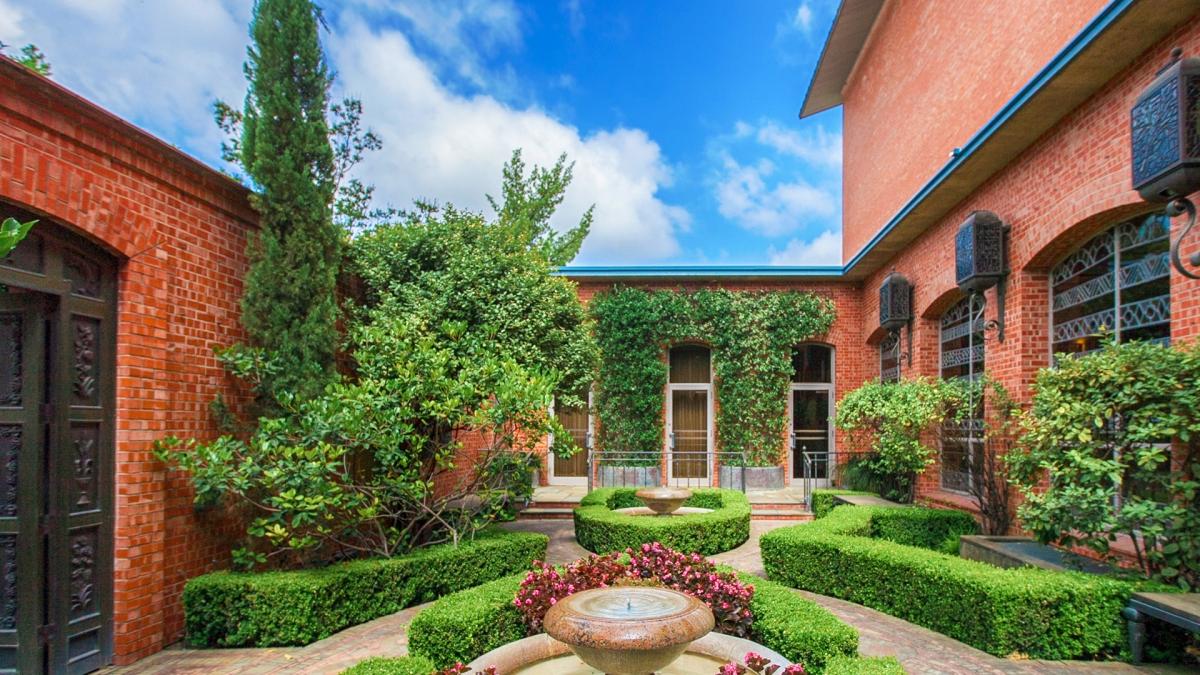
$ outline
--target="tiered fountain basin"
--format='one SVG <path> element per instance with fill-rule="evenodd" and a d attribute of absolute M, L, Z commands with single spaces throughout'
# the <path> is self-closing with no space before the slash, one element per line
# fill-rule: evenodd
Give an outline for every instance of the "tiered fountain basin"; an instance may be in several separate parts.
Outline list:
<path fill-rule="evenodd" d="M 469 665 L 478 672 L 491 665 L 499 675 L 648 675 L 712 675 L 723 663 L 739 660 L 748 652 L 756 652 L 780 664 L 788 663 L 783 657 L 751 641 L 711 632 L 715 623 L 711 610 L 696 598 L 670 589 L 641 586 L 620 586 L 586 590 L 564 598 L 549 610 L 544 623 L 546 633 L 510 643 L 483 655 Z"/>

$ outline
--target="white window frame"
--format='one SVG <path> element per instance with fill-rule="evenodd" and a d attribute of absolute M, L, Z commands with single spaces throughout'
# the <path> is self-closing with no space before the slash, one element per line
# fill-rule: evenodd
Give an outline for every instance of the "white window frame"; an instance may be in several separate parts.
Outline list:
<path fill-rule="evenodd" d="M 689 485 L 696 484 L 709 486 L 713 485 L 715 436 L 714 399 L 713 381 L 714 377 L 714 356 L 712 348 L 706 345 L 686 342 L 673 345 L 667 349 L 668 371 L 668 380 L 665 392 L 665 404 L 666 410 L 663 443 L 664 453 L 667 459 L 665 481 L 667 485 L 672 485 L 678 480 L 686 481 Z M 706 449 L 706 479 L 675 479 L 673 473 L 674 458 L 673 409 L 673 395 L 674 391 L 706 391 L 707 412 Z M 685 346 L 703 347 L 709 354 L 709 377 L 707 383 L 670 383 L 670 351 L 675 348 Z"/>
<path fill-rule="evenodd" d="M 827 348 L 830 354 L 830 383 L 817 383 L 791 382 L 787 393 L 788 439 L 785 470 L 788 480 L 804 480 L 794 478 L 795 439 L 794 434 L 794 393 L 799 390 L 812 391 L 826 391 L 828 398 L 829 421 L 828 430 L 828 462 L 826 479 L 813 479 L 813 487 L 818 488 L 829 487 L 837 451 L 836 444 L 836 434 L 833 422 L 836 416 L 836 350 L 831 344 L 815 343 L 803 343 L 799 347 L 815 345 Z"/>

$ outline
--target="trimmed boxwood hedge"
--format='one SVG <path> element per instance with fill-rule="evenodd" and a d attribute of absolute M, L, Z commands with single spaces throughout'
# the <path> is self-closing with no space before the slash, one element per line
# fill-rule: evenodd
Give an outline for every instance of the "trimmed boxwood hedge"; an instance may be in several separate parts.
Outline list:
<path fill-rule="evenodd" d="M 516 575 L 444 597 L 416 616 L 409 629 L 409 649 L 413 654 L 425 657 L 439 667 L 446 667 L 458 661 L 466 663 L 495 648 L 526 636 L 525 628 L 519 613 L 512 603 L 524 575 Z M 803 663 L 809 673 L 821 673 L 830 659 L 857 655 L 858 633 L 824 609 L 784 586 L 747 574 L 738 574 L 742 581 L 756 586 L 751 608 L 755 615 L 751 638 L 788 658 Z"/>
<path fill-rule="evenodd" d="M 759 541 L 765 566 L 770 578 L 794 587 L 859 603 L 939 632 L 997 656 L 1023 655 L 1042 659 L 1106 658 L 1120 655 L 1125 647 L 1125 629 L 1120 614 L 1134 588 L 1129 583 L 1073 572 L 1056 572 L 1034 568 L 1004 569 L 897 542 L 937 546 L 965 523 L 941 509 L 841 506 L 824 518 L 805 525 L 778 529 L 765 534 Z"/>
<path fill-rule="evenodd" d="M 836 504 L 835 497 L 841 495 L 876 496 L 875 493 L 860 491 L 840 489 L 813 489 L 811 497 L 811 510 L 815 519 L 821 519 L 832 510 Z"/>
<path fill-rule="evenodd" d="M 546 535 L 490 528 L 456 547 L 449 545 L 430 547 L 402 557 L 345 562 L 310 570 L 253 573 L 215 572 L 188 580 L 183 593 L 187 639 L 193 646 L 281 646 L 309 644 L 341 630 L 405 608 L 529 568 L 535 559 L 544 559 L 548 540 Z"/>
<path fill-rule="evenodd" d="M 744 494 L 733 490 L 713 488 L 695 489 L 691 498 L 683 505 L 713 509 L 711 513 L 679 515 L 668 517 L 634 516 L 613 512 L 617 509 L 643 505 L 635 496 L 636 488 L 601 488 L 586 495 L 574 511 L 575 536 L 580 545 L 590 551 L 601 553 L 620 551 L 647 543 L 659 542 L 673 549 L 688 553 L 696 552 L 707 555 L 728 551 L 744 543 L 749 538 L 750 518 L 750 503 Z"/>
<path fill-rule="evenodd" d="M 376 657 L 365 660 L 343 671 L 341 675 L 430 675 L 436 670 L 433 663 L 423 657 L 412 656 L 404 657 Z"/>
<path fill-rule="evenodd" d="M 854 657 L 838 656 L 830 660 L 825 670 L 825 675 L 906 675 L 906 671 L 895 657 Z M 404 673 L 397 673 L 394 675 L 408 675 Z"/>

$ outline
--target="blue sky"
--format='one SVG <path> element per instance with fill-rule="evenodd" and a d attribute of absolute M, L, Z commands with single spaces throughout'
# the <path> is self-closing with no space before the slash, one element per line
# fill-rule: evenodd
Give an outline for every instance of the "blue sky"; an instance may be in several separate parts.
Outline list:
<path fill-rule="evenodd" d="M 500 166 L 514 147 L 523 147 L 530 161 L 547 163 L 564 151 L 576 162 L 576 179 L 555 222 L 566 227 L 594 202 L 597 221 L 577 264 L 828 264 L 840 262 L 841 110 L 800 121 L 796 115 L 836 8 L 835 0 L 682 1 L 510 0 L 324 0 L 330 31 L 323 39 L 339 78 L 339 93 L 363 99 L 366 122 L 383 137 L 385 148 L 360 167 L 360 177 L 377 185 L 380 200 L 401 207 L 420 197 L 484 210 L 486 193 L 498 190 Z M 245 87 L 241 72 L 251 0 L 0 0 L 0 40 L 14 46 L 34 41 L 47 53 L 58 81 L 211 164 L 218 165 L 220 135 L 210 122 L 209 105 L 216 97 L 240 103 Z"/>

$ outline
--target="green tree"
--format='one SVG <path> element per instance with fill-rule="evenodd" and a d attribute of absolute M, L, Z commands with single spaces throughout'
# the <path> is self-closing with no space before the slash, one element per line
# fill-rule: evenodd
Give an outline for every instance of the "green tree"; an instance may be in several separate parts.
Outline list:
<path fill-rule="evenodd" d="M 1193 591 L 1200 587 L 1200 344 L 1172 348 L 1150 343 L 1108 343 L 1096 352 L 1075 358 L 1061 357 L 1056 367 L 1040 370 L 1035 382 L 1033 404 L 1022 420 L 1022 434 L 1017 448 L 1007 456 L 1010 474 L 1024 497 L 1018 511 L 1022 524 L 1042 541 L 1084 546 L 1109 556 L 1112 544 L 1123 534 L 1133 545 L 1142 570 L 1146 575 Z"/>
<path fill-rule="evenodd" d="M 26 237 L 28 233 L 36 223 L 36 220 L 22 223 L 11 217 L 5 218 L 0 226 L 0 258 L 6 257 Z"/>
<path fill-rule="evenodd" d="M 380 148 L 379 139 L 360 126 L 361 104 L 352 99 L 330 106 L 327 95 L 333 79 L 319 40 L 320 13 L 311 0 L 257 0 L 250 29 L 252 41 L 245 67 L 249 87 L 242 112 L 218 101 L 215 107 L 218 125 L 232 137 L 223 147 L 225 159 L 238 164 L 253 188 L 252 202 L 260 215 L 260 228 L 247 244 L 250 261 L 242 303 L 242 321 L 259 353 L 255 358 L 272 364 L 260 384 L 260 396 L 268 402 L 287 395 L 314 397 L 333 379 L 337 340 L 336 289 L 344 239 L 344 228 L 366 213 L 372 190 L 349 176 L 349 170 L 368 151 Z M 226 360 L 244 357 L 245 350 L 233 350 Z"/>

